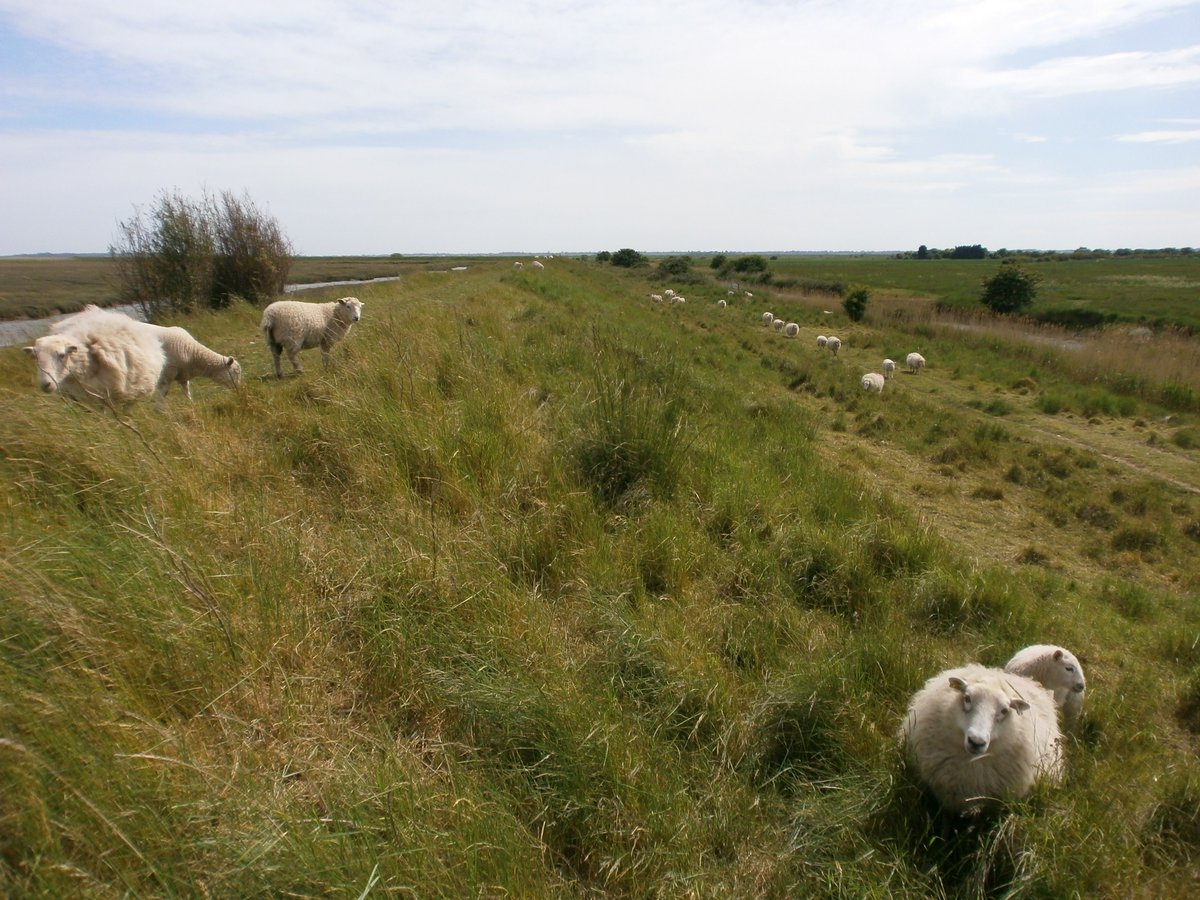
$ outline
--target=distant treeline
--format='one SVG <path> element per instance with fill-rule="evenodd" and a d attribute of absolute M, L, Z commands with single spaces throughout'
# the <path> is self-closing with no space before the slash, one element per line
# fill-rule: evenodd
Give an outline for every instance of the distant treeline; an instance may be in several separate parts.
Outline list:
<path fill-rule="evenodd" d="M 896 259 L 998 259 L 1017 258 L 1046 261 L 1051 260 L 1095 259 L 1120 257 L 1133 258 L 1162 258 L 1191 256 L 1197 254 L 1197 249 L 1190 247 L 1149 249 L 1145 248 L 1096 249 L 1081 247 L 1069 252 L 1028 249 L 1002 249 L 991 251 L 979 244 L 971 245 L 961 245 L 948 249 L 930 248 L 923 244 L 915 251 L 906 251 L 895 254 Z"/>

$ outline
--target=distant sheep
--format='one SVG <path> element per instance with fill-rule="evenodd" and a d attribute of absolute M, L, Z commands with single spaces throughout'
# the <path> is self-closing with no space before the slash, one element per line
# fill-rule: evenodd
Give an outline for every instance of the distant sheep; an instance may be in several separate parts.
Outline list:
<path fill-rule="evenodd" d="M 926 365 L 926 360 L 920 353 L 912 352 L 907 355 L 906 360 L 906 364 L 912 374 L 917 374 Z"/>
<path fill-rule="evenodd" d="M 545 266 L 540 260 L 535 259 L 531 264 L 534 269 L 540 270 L 544 270 Z"/>
<path fill-rule="evenodd" d="M 825 348 L 828 341 L 828 337 L 824 335 L 819 335 L 816 339 L 816 344 L 818 348 Z"/>
<path fill-rule="evenodd" d="M 885 378 L 889 378 L 893 377 L 896 365 L 894 360 L 890 359 L 884 359 L 882 365 Z"/>
<path fill-rule="evenodd" d="M 87 403 L 126 402 L 149 396 L 156 388 L 166 360 L 162 344 L 147 329 L 131 327 L 138 324 L 130 318 L 92 308 L 56 323 L 51 334 L 38 338 L 33 345 L 24 349 L 36 362 L 40 389 L 47 393 L 59 393 Z"/>
<path fill-rule="evenodd" d="M 918 774 L 944 808 L 954 812 L 970 812 L 993 802 L 1025 798 L 1039 780 L 1060 781 L 1063 768 L 1060 733 L 1052 695 L 1031 678 L 973 664 L 944 671 L 932 678 L 912 697 L 902 728 L 902 737 Z"/>
<path fill-rule="evenodd" d="M 666 289 L 664 292 L 664 297 L 668 298 L 668 299 L 676 297 L 676 292 L 672 289 Z"/>
<path fill-rule="evenodd" d="M 718 308 L 727 308 L 727 301 L 722 298 L 718 300 L 716 304 Z"/>
<path fill-rule="evenodd" d="M 513 268 L 516 270 L 524 269 L 523 263 L 519 261 L 515 261 L 513 264 Z"/>
<path fill-rule="evenodd" d="M 767 327 L 771 327 L 774 320 L 774 315 L 770 312 L 764 312 L 762 316 L 762 321 L 763 325 Z"/>
<path fill-rule="evenodd" d="M 783 319 L 775 318 L 771 324 L 775 331 L 782 331 L 786 323 Z"/>
<path fill-rule="evenodd" d="M 260 326 L 273 355 L 276 376 L 282 378 L 281 355 L 285 349 L 296 373 L 304 371 L 299 361 L 299 351 L 320 346 L 325 366 L 330 365 L 330 355 L 333 345 L 348 335 L 354 323 L 360 321 L 363 302 L 354 297 L 346 297 L 326 303 L 315 303 L 285 300 L 272 303 L 264 310 Z"/>
<path fill-rule="evenodd" d="M 651 293 L 649 297 L 653 303 L 663 303 L 663 295 Z"/>
<path fill-rule="evenodd" d="M 885 382 L 884 374 L 871 372 L 863 375 L 861 382 L 861 386 L 863 390 L 874 391 L 878 393 L 882 393 Z"/>
<path fill-rule="evenodd" d="M 1006 672 L 1018 674 L 1035 680 L 1052 693 L 1056 706 L 1063 711 L 1065 723 L 1069 726 L 1074 725 L 1081 713 L 1086 685 L 1083 669 L 1078 659 L 1068 649 L 1053 645 L 1031 645 L 1017 652 L 1004 667 Z"/>
<path fill-rule="evenodd" d="M 833 355 L 837 356 L 843 342 L 838 337 L 834 336 L 828 336 L 826 344 L 826 348 L 830 350 Z"/>
<path fill-rule="evenodd" d="M 791 322 L 786 324 L 783 330 L 786 337 L 793 338 L 797 336 L 799 332 L 799 327 L 798 323 Z"/>

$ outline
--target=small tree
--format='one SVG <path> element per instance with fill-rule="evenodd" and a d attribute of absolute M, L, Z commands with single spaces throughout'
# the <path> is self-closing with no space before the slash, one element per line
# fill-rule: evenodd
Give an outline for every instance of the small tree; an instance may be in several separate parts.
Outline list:
<path fill-rule="evenodd" d="M 691 272 L 691 258 L 684 256 L 671 256 L 660 260 L 657 267 L 657 273 L 661 276 L 665 277 L 686 278 Z"/>
<path fill-rule="evenodd" d="M 857 288 L 846 295 L 842 303 L 843 309 L 851 320 L 857 322 L 863 320 L 870 294 L 868 288 Z"/>
<path fill-rule="evenodd" d="M 644 255 L 637 251 L 630 248 L 622 248 L 612 254 L 611 262 L 615 266 L 630 268 L 647 264 L 648 260 Z"/>
<path fill-rule="evenodd" d="M 598 263 L 604 263 L 611 262 L 612 258 L 612 252 L 605 250 L 597 252 L 595 258 Z"/>
<path fill-rule="evenodd" d="M 983 280 L 983 293 L 980 302 L 994 313 L 1007 314 L 1022 312 L 1034 302 L 1039 279 L 1037 275 L 1026 271 L 1011 260 L 1006 260 L 995 274 Z"/>
<path fill-rule="evenodd" d="M 226 306 L 236 295 L 257 303 L 283 292 L 291 262 L 292 248 L 275 220 L 262 213 L 247 196 L 239 198 L 227 191 L 212 203 L 215 221 L 216 253 L 210 305 L 217 308 Z"/>
<path fill-rule="evenodd" d="M 733 264 L 734 271 L 741 273 L 748 273 L 763 272 L 767 271 L 769 265 L 767 260 L 764 256 L 758 254 L 739 257 Z"/>
<path fill-rule="evenodd" d="M 727 256 L 724 254 L 715 254 L 710 261 L 710 268 L 719 270 L 725 266 L 727 261 Z"/>

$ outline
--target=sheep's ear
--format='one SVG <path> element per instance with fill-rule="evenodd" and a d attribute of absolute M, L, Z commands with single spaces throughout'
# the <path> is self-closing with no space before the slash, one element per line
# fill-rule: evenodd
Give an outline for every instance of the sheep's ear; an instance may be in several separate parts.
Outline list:
<path fill-rule="evenodd" d="M 1063 655 L 1063 651 L 1060 649 L 1056 649 L 1053 655 L 1053 659 L 1057 661 L 1062 659 Z"/>
<path fill-rule="evenodd" d="M 35 347 L 31 346 L 27 346 L 22 349 L 25 353 L 31 356 L 36 356 L 37 351 Z"/>
<path fill-rule="evenodd" d="M 231 367 L 236 364 L 236 359 L 233 357 L 227 357 L 225 363 L 226 368 Z"/>
<path fill-rule="evenodd" d="M 1030 705 L 1028 702 L 1020 698 L 1012 698 L 1010 702 L 1010 707 L 1019 713 L 1029 709 Z"/>
<path fill-rule="evenodd" d="M 961 693 L 966 693 L 967 689 L 967 684 L 963 679 L 956 676 L 951 676 L 949 679 L 950 686 L 955 690 Z"/>
<path fill-rule="evenodd" d="M 78 345 L 74 344 L 68 344 L 64 350 L 65 354 L 69 355 L 75 353 L 79 349 Z"/>

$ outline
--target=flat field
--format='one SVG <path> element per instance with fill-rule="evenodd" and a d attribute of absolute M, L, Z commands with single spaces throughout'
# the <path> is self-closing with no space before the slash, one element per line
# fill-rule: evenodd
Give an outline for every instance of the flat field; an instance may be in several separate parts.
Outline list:
<path fill-rule="evenodd" d="M 831 295 L 758 286 L 752 301 L 705 277 L 677 286 L 653 273 L 558 258 L 538 273 L 498 259 L 361 287 L 365 314 L 324 371 L 314 350 L 304 374 L 276 380 L 249 305 L 179 320 L 208 345 L 241 359 L 246 376 L 237 392 L 198 380 L 194 398 L 96 412 L 35 391 L 31 362 L 16 349 L 0 350 L 0 893 L 16 896 L 260 896 L 1131 897 L 1194 897 L 1200 877 L 1200 359 L 1186 333 L 1071 332 L 942 315 L 898 285 L 873 297 L 864 322 L 849 322 Z M 897 735 L 910 695 L 939 670 L 972 660 L 997 665 L 1027 643 L 1063 643 L 1082 657 L 1088 679 L 1083 719 L 1065 738 L 1066 779 L 966 820 L 942 813 L 904 762 Z M 860 390 L 860 376 L 916 349 L 929 361 L 919 374 L 898 373 L 879 395 Z M 764 309 L 799 325 L 795 340 L 761 326 Z M 667 286 L 686 292 L 686 304 L 650 303 Z M 845 342 L 836 358 L 814 343 L 832 332 Z"/>

